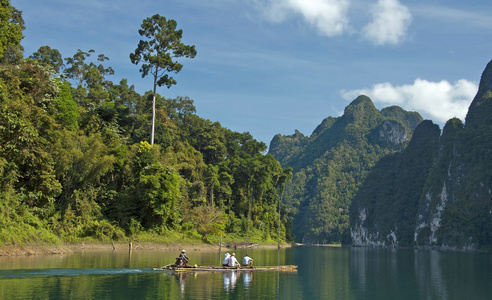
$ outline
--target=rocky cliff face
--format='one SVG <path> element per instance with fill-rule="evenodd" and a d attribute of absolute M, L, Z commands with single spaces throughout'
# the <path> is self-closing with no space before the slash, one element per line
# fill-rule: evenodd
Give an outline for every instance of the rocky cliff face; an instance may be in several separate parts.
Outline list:
<path fill-rule="evenodd" d="M 467 250 L 474 249 L 492 249 L 492 99 L 492 60 L 487 66 L 482 75 L 478 91 L 468 111 L 465 126 L 457 119 L 450 120 L 445 126 L 441 140 L 441 149 L 433 172 L 423 190 L 415 232 L 415 243 L 419 246 L 437 246 L 447 249 Z"/>
<path fill-rule="evenodd" d="M 455 198 L 457 187 L 465 180 L 464 175 L 464 169 L 465 167 L 459 158 L 459 154 L 455 143 L 457 139 L 459 132 L 463 130 L 463 123 L 458 119 L 450 119 L 445 126 L 440 141 L 439 151 L 436 156 L 435 161 L 422 193 L 419 205 L 416 223 L 414 241 L 415 245 L 428 246 L 434 246 L 442 244 L 438 239 L 441 229 L 443 215 L 448 205 L 455 202 Z"/>
<path fill-rule="evenodd" d="M 402 153 L 392 157 L 382 159 L 370 173 L 352 203 L 351 212 L 351 235 L 354 246 L 382 246 L 397 245 L 402 246 L 433 247 L 458 250 L 492 249 L 492 61 L 487 66 L 482 76 L 479 91 L 470 106 L 465 125 L 456 117 L 447 122 L 440 137 L 435 135 L 419 146 L 427 148 L 424 152 L 410 146 Z M 412 141 L 428 134 L 434 129 L 415 131 Z M 424 121 L 420 126 L 427 126 Z"/>
<path fill-rule="evenodd" d="M 407 246 L 413 244 L 415 217 L 421 192 L 433 163 L 433 154 L 437 151 L 440 133 L 439 127 L 430 121 L 422 121 L 415 130 L 413 137 L 408 147 L 401 152 L 382 158 L 369 174 L 352 202 L 350 218 L 351 218 L 351 234 L 353 246 Z"/>
<path fill-rule="evenodd" d="M 349 217 L 350 198 L 355 194 L 371 167 L 375 165 L 380 158 L 405 148 L 411 138 L 413 130 L 422 119 L 419 114 L 394 107 L 379 111 L 368 97 L 360 96 L 346 107 L 343 115 L 337 118 L 327 117 L 308 138 L 299 132 L 288 136 L 276 135 L 270 144 L 269 151 L 284 167 L 292 167 L 294 171 L 292 182 L 287 185 L 284 194 L 285 204 L 289 213 L 294 215 L 294 231 L 297 241 L 308 243 L 313 242 L 350 242 Z"/>
<path fill-rule="evenodd" d="M 386 120 L 381 123 L 381 125 L 376 128 L 375 133 L 375 138 L 376 136 L 375 142 L 377 143 L 394 147 L 399 147 L 405 145 L 409 140 L 409 133 L 404 127 L 401 123 L 395 120 Z"/>

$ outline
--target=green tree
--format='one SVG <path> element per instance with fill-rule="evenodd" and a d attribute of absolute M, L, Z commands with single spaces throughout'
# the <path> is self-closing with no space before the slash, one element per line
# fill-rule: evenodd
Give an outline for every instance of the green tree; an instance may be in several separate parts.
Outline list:
<path fill-rule="evenodd" d="M 23 19 L 22 18 L 21 12 L 14 7 L 10 5 L 10 0 L 0 0 L 0 59 L 5 62 L 5 60 L 9 61 L 11 59 L 6 58 L 6 54 L 8 56 L 12 56 L 12 52 L 17 56 L 19 51 L 22 52 L 23 50 L 22 45 L 21 47 L 20 42 L 24 36 L 22 33 L 25 28 Z M 14 50 L 18 48 L 18 51 Z"/>
<path fill-rule="evenodd" d="M 77 105 L 73 99 L 70 89 L 70 83 L 66 82 L 58 82 L 59 91 L 57 96 L 54 101 L 55 106 L 57 110 L 57 113 L 55 113 L 54 118 L 65 128 L 72 130 L 78 128 L 78 123 L 77 121 L 80 116 L 77 110 Z"/>
<path fill-rule="evenodd" d="M 202 234 L 207 241 L 207 234 L 216 235 L 223 234 L 225 230 L 225 226 L 227 222 L 228 218 L 227 214 L 220 210 L 214 207 L 210 206 L 202 206 L 193 208 L 191 216 L 191 221 L 196 227 L 198 232 Z"/>
<path fill-rule="evenodd" d="M 55 72 L 58 73 L 60 72 L 60 69 L 63 65 L 63 61 L 61 53 L 56 49 L 52 49 L 51 47 L 47 46 L 41 46 L 37 51 L 33 53 L 30 57 L 32 59 L 40 61 L 41 63 L 52 67 Z"/>
<path fill-rule="evenodd" d="M 87 108 L 90 104 L 98 105 L 102 102 L 109 100 L 109 96 L 108 89 L 112 86 L 112 82 L 106 79 L 105 76 L 114 74 L 114 70 L 110 67 L 106 67 L 101 63 L 110 59 L 103 54 L 99 54 L 97 57 L 97 62 L 89 61 L 90 57 L 95 51 L 91 49 L 87 53 L 79 49 L 72 57 L 65 58 L 66 66 L 63 73 L 76 84 L 76 88 L 74 97 L 79 105 L 81 104 Z"/>
<path fill-rule="evenodd" d="M 0 157 L 6 159 L 1 171 L 8 181 L 1 180 L 8 184 L 14 184 L 15 190 L 19 191 L 23 198 L 23 202 L 33 208 L 49 211 L 55 198 L 60 192 L 60 185 L 55 179 L 53 167 L 55 162 L 50 151 L 50 147 L 57 138 L 56 130 L 57 126 L 56 122 L 52 115 L 56 110 L 54 106 L 54 99 L 57 93 L 57 81 L 51 77 L 46 68 L 34 62 L 28 62 L 15 66 L 9 66 L 0 69 L 0 117 Z"/>
<path fill-rule="evenodd" d="M 139 32 L 140 36 L 145 36 L 146 40 L 140 40 L 135 52 L 130 54 L 131 63 L 137 64 L 142 61 L 144 62 L 140 70 L 144 79 L 149 73 L 153 76 L 154 81 L 153 88 L 153 109 L 151 137 L 151 146 L 154 142 L 155 116 L 155 103 L 156 87 L 164 85 L 169 88 L 176 83 L 175 79 L 167 74 L 173 72 L 177 73 L 182 69 L 182 65 L 176 61 L 173 61 L 173 58 L 181 57 L 194 58 L 196 54 L 195 46 L 186 45 L 181 42 L 182 34 L 182 29 L 176 29 L 177 25 L 177 21 L 170 19 L 168 20 L 164 17 L 157 14 L 149 18 L 144 19 Z"/>

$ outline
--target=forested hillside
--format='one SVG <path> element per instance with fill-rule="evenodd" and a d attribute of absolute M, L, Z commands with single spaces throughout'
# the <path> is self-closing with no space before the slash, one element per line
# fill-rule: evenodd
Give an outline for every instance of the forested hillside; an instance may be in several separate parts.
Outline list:
<path fill-rule="evenodd" d="M 80 51 L 64 58 L 60 52 L 48 45 L 31 54 L 24 53 L 21 43 L 24 26 L 21 14 L 6 0 L 0 0 L 0 168 L 0 244 L 47 243 L 90 241 L 165 241 L 216 240 L 221 232 L 227 238 L 235 237 L 242 240 L 275 242 L 291 239 L 291 224 L 285 213 L 279 218 L 279 201 L 285 181 L 291 177 L 291 169 L 282 167 L 271 155 L 265 153 L 267 147 L 247 133 L 234 132 L 215 122 L 197 116 L 193 100 L 185 96 L 170 99 L 155 94 L 155 137 L 150 145 L 153 91 L 140 95 L 125 78 L 118 83 L 111 82 L 112 69 L 109 58 L 92 50 Z M 153 84 L 149 78 L 149 91 Z"/>
<path fill-rule="evenodd" d="M 443 249 L 474 250 L 490 250 L 492 246 L 492 151 L 492 63 L 490 61 L 482 75 L 478 92 L 469 108 L 465 124 L 457 118 L 450 119 L 444 127 L 441 135 L 438 126 L 429 121 L 423 122 L 416 130 L 409 146 L 403 152 L 381 160 L 370 173 L 353 202 L 351 213 L 351 224 L 353 244 L 361 246 L 372 245 L 414 247 L 438 247 Z"/>
<path fill-rule="evenodd" d="M 308 243 L 350 243 L 349 212 L 352 200 L 369 172 L 381 158 L 400 151 L 406 147 L 412 135 L 413 131 L 423 119 L 418 113 L 405 111 L 399 107 L 388 107 L 379 111 L 368 97 L 360 96 L 345 108 L 344 114 L 340 117 L 327 117 L 308 138 L 298 131 L 293 135 L 287 136 L 276 135 L 271 142 L 269 152 L 280 161 L 283 167 L 293 167 L 293 180 L 286 185 L 284 200 L 287 210 L 294 221 L 294 232 L 297 241 Z"/>

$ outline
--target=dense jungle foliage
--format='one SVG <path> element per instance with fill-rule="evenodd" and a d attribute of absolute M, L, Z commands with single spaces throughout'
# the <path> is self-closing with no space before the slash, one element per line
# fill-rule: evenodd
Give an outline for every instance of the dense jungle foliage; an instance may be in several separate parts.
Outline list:
<path fill-rule="evenodd" d="M 400 151 L 406 147 L 413 131 L 423 119 L 417 112 L 409 112 L 395 106 L 385 108 L 379 111 L 368 97 L 360 96 L 346 107 L 343 116 L 335 118 L 327 117 L 308 138 L 299 132 L 289 136 L 276 135 L 271 142 L 269 152 L 280 161 L 283 166 L 293 168 L 293 180 L 286 185 L 284 201 L 288 212 L 294 218 L 294 234 L 298 242 L 313 243 L 335 243 L 350 244 L 349 212 L 352 200 L 369 172 L 381 158 Z"/>
<path fill-rule="evenodd" d="M 272 242 L 292 240 L 291 223 L 284 210 L 279 216 L 279 202 L 285 182 L 291 177 L 291 169 L 282 167 L 271 155 L 265 153 L 267 147 L 247 133 L 234 132 L 215 122 L 198 117 L 193 100 L 186 97 L 169 99 L 156 94 L 155 141 L 150 145 L 153 92 L 139 94 L 125 78 L 118 83 L 110 81 L 114 71 L 108 65 L 108 57 L 93 50 L 80 51 L 64 59 L 59 51 L 45 45 L 25 59 L 21 43 L 24 26 L 21 14 L 6 0 L 0 1 L 0 244 L 51 243 L 89 241 L 119 241 L 192 242 L 198 240 L 217 241 L 221 233 L 226 239 Z"/>

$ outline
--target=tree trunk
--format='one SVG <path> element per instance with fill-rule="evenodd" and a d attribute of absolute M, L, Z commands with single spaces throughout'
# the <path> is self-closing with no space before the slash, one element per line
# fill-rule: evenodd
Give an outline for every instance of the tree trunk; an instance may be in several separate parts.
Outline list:
<path fill-rule="evenodd" d="M 248 218 L 247 230 L 249 233 L 251 220 L 252 208 L 252 197 L 253 197 L 252 193 L 252 189 L 250 186 L 250 197 L 249 201 Z"/>
<path fill-rule="evenodd" d="M 154 75 L 154 81 L 153 94 L 152 113 L 152 118 L 151 137 L 150 144 L 152 145 L 154 144 L 154 140 L 155 122 L 155 117 L 156 113 L 155 112 L 156 96 L 157 78 L 158 71 L 158 67 L 156 67 L 156 71 Z"/>
<path fill-rule="evenodd" d="M 213 183 L 210 189 L 210 199 L 211 207 L 212 207 L 216 206 L 214 204 L 214 188 Z"/>

